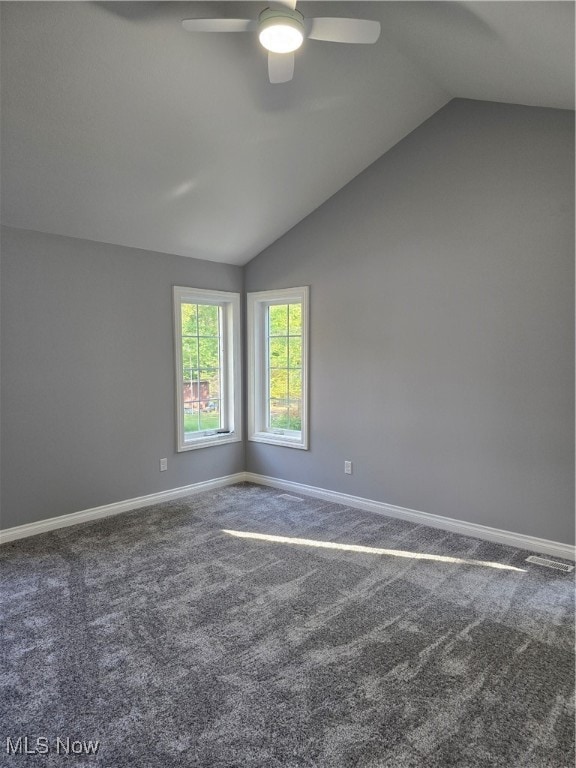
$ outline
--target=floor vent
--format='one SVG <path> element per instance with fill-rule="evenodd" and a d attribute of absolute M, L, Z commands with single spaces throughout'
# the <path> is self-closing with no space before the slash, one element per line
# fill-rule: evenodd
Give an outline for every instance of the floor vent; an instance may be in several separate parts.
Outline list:
<path fill-rule="evenodd" d="M 574 570 L 574 566 L 563 563 L 545 558 L 537 556 L 530 556 L 525 560 L 528 562 L 565 572 L 570 572 Z"/>
<path fill-rule="evenodd" d="M 303 499 L 299 497 L 289 494 L 285 493 L 283 494 L 279 494 L 278 497 L 286 500 L 295 501 L 299 501 L 299 502 L 303 501 Z"/>

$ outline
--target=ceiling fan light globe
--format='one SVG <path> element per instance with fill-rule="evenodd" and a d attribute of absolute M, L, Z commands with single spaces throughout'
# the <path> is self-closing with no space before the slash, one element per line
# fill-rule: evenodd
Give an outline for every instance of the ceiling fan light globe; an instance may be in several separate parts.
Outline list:
<path fill-rule="evenodd" d="M 265 21 L 260 25 L 259 34 L 259 38 L 260 42 L 265 49 L 274 53 L 289 53 L 295 51 L 302 45 L 304 37 L 302 24 L 296 19 L 286 18 L 279 19 L 272 18 Z"/>

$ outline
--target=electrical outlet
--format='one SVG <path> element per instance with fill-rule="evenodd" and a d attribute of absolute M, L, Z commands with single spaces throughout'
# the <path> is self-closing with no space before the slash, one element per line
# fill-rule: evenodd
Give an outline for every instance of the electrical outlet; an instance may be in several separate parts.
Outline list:
<path fill-rule="evenodd" d="M 167 469 L 167 458 L 164 458 L 160 459 L 160 471 L 166 471 Z"/>
<path fill-rule="evenodd" d="M 345 474 L 352 474 L 352 462 L 350 461 L 345 461 L 344 464 L 344 470 Z"/>

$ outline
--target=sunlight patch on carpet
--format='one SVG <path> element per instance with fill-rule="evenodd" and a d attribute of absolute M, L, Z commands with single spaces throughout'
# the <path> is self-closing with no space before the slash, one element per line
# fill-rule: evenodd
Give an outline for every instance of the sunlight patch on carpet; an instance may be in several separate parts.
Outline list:
<path fill-rule="evenodd" d="M 347 551 L 365 554 L 382 555 L 421 560 L 427 560 L 455 564 L 481 566 L 504 570 L 508 570 L 525 573 L 526 569 L 496 562 L 492 562 L 459 558 L 450 556 L 391 549 L 364 546 L 358 545 L 281 536 L 233 530 L 222 529 L 222 532 L 235 537 L 256 540 L 278 543 Z"/>

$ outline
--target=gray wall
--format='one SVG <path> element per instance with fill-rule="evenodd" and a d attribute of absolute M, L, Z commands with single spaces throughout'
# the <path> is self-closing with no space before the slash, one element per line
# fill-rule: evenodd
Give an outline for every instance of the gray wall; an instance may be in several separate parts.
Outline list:
<path fill-rule="evenodd" d="M 574 201 L 573 114 L 560 111 L 454 100 L 245 268 L 246 290 L 311 285 L 311 451 L 248 443 L 246 457 L 242 443 L 175 454 L 171 286 L 176 283 L 231 291 L 243 288 L 241 268 L 8 228 L 2 229 L 2 464 L 1 527 L 5 528 L 230 474 L 245 469 L 429 512 L 569 543 L 573 540 L 574 413 L 573 266 Z M 344 459 L 354 461 L 354 475 L 343 475 Z M 157 460 L 168 456 L 168 471 L 160 474 Z"/>
<path fill-rule="evenodd" d="M 1 528 L 6 528 L 238 472 L 244 468 L 244 446 L 239 443 L 176 454 L 172 308 L 172 284 L 236 291 L 242 290 L 242 271 L 239 267 L 9 228 L 2 228 L 2 463 Z M 168 471 L 159 473 L 159 458 L 168 457 Z"/>
<path fill-rule="evenodd" d="M 311 451 L 248 443 L 247 470 L 432 513 L 569 543 L 574 540 L 574 270 L 574 122 L 570 112 L 455 99 L 247 266 L 244 280 L 247 291 L 311 285 Z M 354 475 L 343 475 L 344 459 L 354 461 Z"/>

